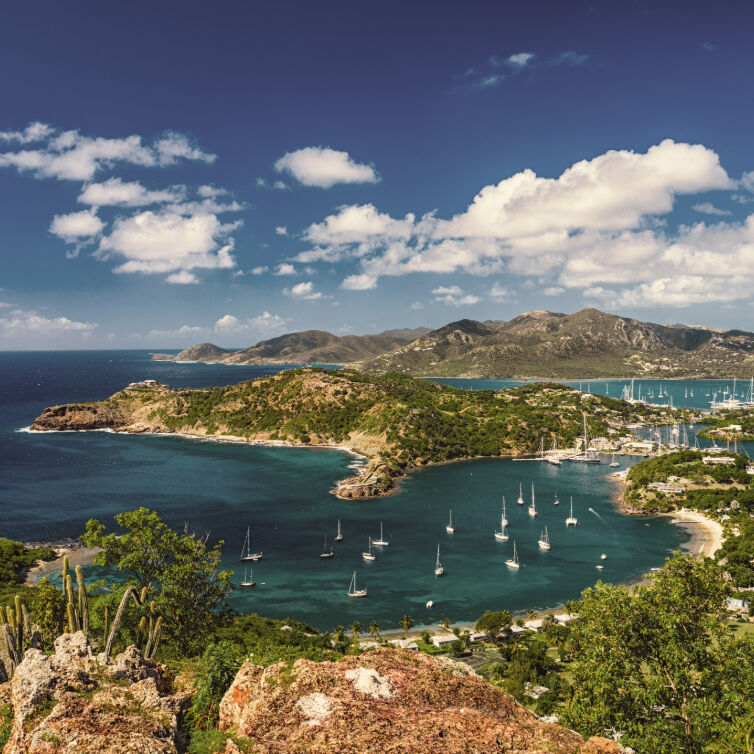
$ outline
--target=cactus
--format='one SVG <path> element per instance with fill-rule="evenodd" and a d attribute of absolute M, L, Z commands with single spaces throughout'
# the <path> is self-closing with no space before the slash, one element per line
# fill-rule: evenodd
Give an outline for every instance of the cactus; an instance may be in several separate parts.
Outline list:
<path fill-rule="evenodd" d="M 68 601 L 67 606 L 67 633 L 74 633 L 78 630 L 78 626 L 76 617 L 75 613 L 75 609 L 72 603 Z"/>
<path fill-rule="evenodd" d="M 109 659 L 115 637 L 120 627 L 120 624 L 129 599 L 133 599 L 137 606 L 140 606 L 135 587 L 129 586 L 125 591 L 121 600 L 119 607 L 113 620 L 112 628 L 106 642 L 104 653 L 105 653 L 105 660 Z"/>
<path fill-rule="evenodd" d="M 147 630 L 147 621 L 146 617 L 142 617 L 139 624 L 136 642 L 136 646 L 143 651 L 142 641 L 148 639 L 149 633 Z"/>
<path fill-rule="evenodd" d="M 23 655 L 23 639 L 24 635 L 23 630 L 24 627 L 23 622 L 23 605 L 21 601 L 21 597 L 18 593 L 14 598 L 15 612 L 15 632 L 16 645 L 21 656 Z"/>
<path fill-rule="evenodd" d="M 103 624 L 103 645 L 106 643 L 108 635 L 110 616 L 110 611 L 109 606 L 106 605 L 104 609 Z"/>
<path fill-rule="evenodd" d="M 145 658 L 149 659 L 153 659 L 157 649 L 161 635 L 162 617 L 158 616 L 154 624 L 153 630 L 150 632 L 150 636 L 144 653 Z"/>
<path fill-rule="evenodd" d="M 78 613 L 80 620 L 80 629 L 88 636 L 89 623 L 88 604 L 86 587 L 81 566 L 77 565 L 75 570 L 78 586 Z"/>

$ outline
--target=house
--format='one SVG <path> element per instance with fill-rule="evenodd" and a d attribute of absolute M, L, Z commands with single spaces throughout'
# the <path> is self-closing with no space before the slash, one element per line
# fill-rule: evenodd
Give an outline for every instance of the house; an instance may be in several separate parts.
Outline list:
<path fill-rule="evenodd" d="M 741 599 L 733 598 L 729 598 L 726 602 L 728 608 L 740 612 L 748 612 L 749 606 L 749 602 L 745 601 Z"/>
<path fill-rule="evenodd" d="M 717 465 L 733 465 L 736 463 L 736 459 L 732 457 L 728 456 L 704 456 L 702 459 L 704 465 L 712 466 Z"/>
<path fill-rule="evenodd" d="M 754 475 L 754 465 L 747 466 L 746 473 L 750 475 Z"/>
<path fill-rule="evenodd" d="M 399 639 L 397 640 L 391 640 L 390 643 L 399 648 L 414 651 L 419 651 L 419 648 L 415 641 L 410 639 Z"/>
<path fill-rule="evenodd" d="M 670 485 L 665 482 L 653 482 L 646 485 L 647 489 L 651 489 L 661 493 L 672 494 L 681 494 L 686 491 L 684 487 L 678 486 Z"/>
<path fill-rule="evenodd" d="M 525 695 L 531 698 L 536 700 L 549 691 L 550 688 L 539 685 L 532 684 L 530 681 L 525 684 Z"/>
<path fill-rule="evenodd" d="M 524 622 L 524 628 L 531 631 L 538 632 L 542 630 L 543 626 L 543 619 L 535 619 Z"/>
<path fill-rule="evenodd" d="M 491 640 L 490 636 L 484 632 L 472 632 L 469 637 L 470 642 L 485 642 Z"/>
<path fill-rule="evenodd" d="M 556 623 L 563 625 L 567 625 L 574 620 L 577 616 L 573 614 L 567 613 L 558 614 L 554 615 L 554 620 L 555 618 Z"/>
<path fill-rule="evenodd" d="M 441 648 L 447 646 L 451 644 L 459 638 L 456 635 L 451 633 L 446 633 L 442 634 L 437 634 L 432 636 L 431 639 L 432 642 L 436 647 Z"/>

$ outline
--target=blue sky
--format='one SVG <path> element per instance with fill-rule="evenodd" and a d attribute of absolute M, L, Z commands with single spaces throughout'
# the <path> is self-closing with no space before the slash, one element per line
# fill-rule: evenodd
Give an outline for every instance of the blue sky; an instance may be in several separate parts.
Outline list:
<path fill-rule="evenodd" d="M 168 2 L 12 2 L 4 4 L 0 47 L 0 348 L 179 347 L 206 340 L 237 347 L 288 331 L 319 328 L 342 334 L 421 325 L 435 327 L 459 318 L 506 319 L 533 308 L 570 312 L 589 306 L 658 322 L 676 321 L 754 330 L 754 181 L 751 4 L 667 2 L 304 2 Z"/>

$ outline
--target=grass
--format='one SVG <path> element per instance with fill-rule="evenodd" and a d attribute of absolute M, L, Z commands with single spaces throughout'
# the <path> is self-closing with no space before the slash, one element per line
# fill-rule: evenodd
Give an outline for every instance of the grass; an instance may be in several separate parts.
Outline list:
<path fill-rule="evenodd" d="M 232 740 L 244 754 L 251 754 L 254 750 L 253 742 L 248 739 L 240 738 L 216 729 L 212 729 L 208 731 L 192 731 L 190 743 L 186 751 L 189 754 L 222 754 L 225 750 L 227 741 Z"/>

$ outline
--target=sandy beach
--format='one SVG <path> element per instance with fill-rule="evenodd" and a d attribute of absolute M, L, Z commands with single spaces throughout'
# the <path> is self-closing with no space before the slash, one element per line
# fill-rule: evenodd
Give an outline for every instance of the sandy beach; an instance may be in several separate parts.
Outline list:
<path fill-rule="evenodd" d="M 702 557 L 710 557 L 721 548 L 724 540 L 724 530 L 721 524 L 699 512 L 682 508 L 666 514 L 659 514 L 677 521 L 692 534 L 692 539 L 685 548 L 692 554 Z"/>
<path fill-rule="evenodd" d="M 33 586 L 37 584 L 46 576 L 62 570 L 64 556 L 68 556 L 69 569 L 73 569 L 78 565 L 84 566 L 93 564 L 95 556 L 100 552 L 100 548 L 90 548 L 82 545 L 73 547 L 53 547 L 58 556 L 55 560 L 40 562 L 26 571 L 24 586 Z"/>

